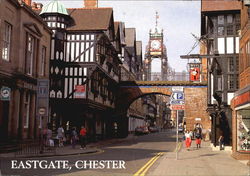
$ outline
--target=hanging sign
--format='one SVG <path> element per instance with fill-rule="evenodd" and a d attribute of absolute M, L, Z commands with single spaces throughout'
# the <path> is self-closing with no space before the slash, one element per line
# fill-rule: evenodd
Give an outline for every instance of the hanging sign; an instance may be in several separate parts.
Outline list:
<path fill-rule="evenodd" d="M 190 71 L 190 81 L 199 81 L 200 79 L 200 70 L 197 66 L 196 68 L 191 68 Z"/>
<path fill-rule="evenodd" d="M 86 89 L 85 85 L 76 85 L 75 87 L 75 91 L 76 90 L 74 94 L 74 98 L 85 98 L 86 96 Z"/>

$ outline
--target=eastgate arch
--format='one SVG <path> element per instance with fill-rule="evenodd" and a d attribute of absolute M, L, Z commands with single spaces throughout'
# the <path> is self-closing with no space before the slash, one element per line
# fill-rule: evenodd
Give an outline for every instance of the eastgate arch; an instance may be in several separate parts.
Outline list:
<path fill-rule="evenodd" d="M 120 136 L 124 137 L 128 134 L 123 134 L 126 130 L 128 125 L 127 120 L 127 111 L 131 103 L 138 98 L 146 95 L 153 94 L 160 94 L 168 96 L 171 96 L 172 92 L 172 87 L 180 86 L 184 88 L 185 100 L 185 109 L 186 113 L 185 114 L 186 118 L 194 119 L 197 118 L 203 119 L 205 124 L 210 119 L 206 113 L 207 104 L 206 99 L 207 87 L 207 83 L 197 83 L 186 81 L 125 81 L 120 83 L 120 87 L 118 91 L 116 102 L 116 109 L 115 116 L 118 123 L 119 128 Z M 195 123 L 194 120 L 190 120 L 190 129 L 192 125 L 193 127 L 192 123 Z M 194 109 L 199 106 L 199 111 Z"/>

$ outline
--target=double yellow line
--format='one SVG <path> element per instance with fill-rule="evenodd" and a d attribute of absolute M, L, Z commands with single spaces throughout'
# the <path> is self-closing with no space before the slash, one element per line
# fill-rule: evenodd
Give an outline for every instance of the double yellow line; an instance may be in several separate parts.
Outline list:
<path fill-rule="evenodd" d="M 136 172 L 133 176 L 144 176 L 145 174 L 148 170 L 154 163 L 158 158 L 162 156 L 165 152 L 161 152 L 157 153 L 157 155 L 150 159 L 141 169 Z"/>

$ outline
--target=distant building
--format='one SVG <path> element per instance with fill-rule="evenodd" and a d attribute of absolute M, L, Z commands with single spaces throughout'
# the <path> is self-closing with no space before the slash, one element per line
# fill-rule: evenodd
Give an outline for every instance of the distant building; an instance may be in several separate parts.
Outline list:
<path fill-rule="evenodd" d="M 43 79 L 48 80 L 49 76 L 49 61 L 50 51 L 51 31 L 39 16 L 33 12 L 30 6 L 32 1 L 5 0 L 0 2 L 0 42 L 0 95 L 0 142 L 5 141 L 31 139 L 38 138 L 42 125 L 47 123 L 47 117 L 42 118 L 37 115 L 37 84 L 39 79 Z M 48 109 L 44 109 L 39 112 L 44 115 Z"/>
<path fill-rule="evenodd" d="M 136 29 L 134 28 L 125 28 L 125 42 L 126 44 L 124 54 L 124 59 L 123 63 L 128 66 L 129 72 L 131 72 L 131 73 L 136 80 L 137 69 L 137 65 L 136 50 Z"/>

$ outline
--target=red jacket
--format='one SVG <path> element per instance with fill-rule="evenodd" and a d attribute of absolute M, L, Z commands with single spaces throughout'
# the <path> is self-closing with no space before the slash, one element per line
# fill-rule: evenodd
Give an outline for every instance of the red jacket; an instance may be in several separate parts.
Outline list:
<path fill-rule="evenodd" d="M 86 136 L 86 129 L 84 128 L 83 127 L 80 131 L 80 135 L 82 136 Z"/>

